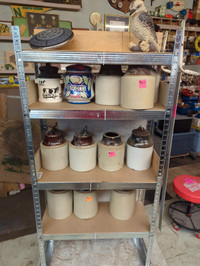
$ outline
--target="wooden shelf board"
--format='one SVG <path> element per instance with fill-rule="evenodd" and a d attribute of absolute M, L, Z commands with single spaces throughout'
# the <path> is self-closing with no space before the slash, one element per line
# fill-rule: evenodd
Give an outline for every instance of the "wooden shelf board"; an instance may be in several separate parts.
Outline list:
<path fill-rule="evenodd" d="M 66 101 L 63 101 L 59 103 L 46 103 L 36 102 L 30 105 L 29 108 L 31 110 L 53 110 L 72 111 L 76 111 L 74 110 L 81 111 L 87 111 L 85 110 L 92 111 L 120 111 L 125 112 L 129 111 L 133 111 L 135 110 L 127 109 L 126 109 L 120 106 L 116 106 L 102 105 L 97 104 L 93 102 L 92 102 L 88 104 L 71 104 Z M 161 104 L 160 103 L 156 103 L 153 108 L 146 110 L 149 111 L 165 111 L 165 107 Z M 136 110 L 139 111 L 141 110 Z"/>
<path fill-rule="evenodd" d="M 81 9 L 81 7 L 80 5 L 76 5 L 62 4 L 58 3 L 44 2 L 40 0 L 41 1 L 37 1 L 31 0 L 33 1 L 19 0 L 0 0 L 0 4 L 11 5 L 9 4 L 14 5 L 36 6 L 40 6 L 42 7 L 58 9 L 65 10 L 70 10 L 77 11 Z"/>
<path fill-rule="evenodd" d="M 110 183 L 133 184 L 137 183 L 139 184 L 144 183 L 148 183 L 156 184 L 156 174 L 152 166 L 149 170 L 139 171 L 133 170 L 129 168 L 125 165 L 121 170 L 112 172 L 105 171 L 99 168 L 98 166 L 94 169 L 90 171 L 84 172 L 77 172 L 68 167 L 63 170 L 57 171 L 48 171 L 43 168 L 40 169 L 39 172 L 42 172 L 42 177 L 38 180 L 39 184 L 52 183 L 50 184 L 66 183 L 70 184 L 89 183 L 89 184 L 96 183 Z"/>
<path fill-rule="evenodd" d="M 9 75 L 7 74 L 17 75 L 17 70 L 15 69 L 13 70 L 0 70 L 0 75 Z M 33 70 L 25 70 L 25 74 L 35 74 L 35 71 Z"/>
<path fill-rule="evenodd" d="M 109 211 L 109 203 L 99 203 L 99 207 L 97 215 L 93 219 L 83 220 L 78 218 L 73 214 L 63 220 L 55 220 L 49 217 L 46 210 L 44 214 L 42 222 L 44 238 L 55 239 L 84 239 L 117 238 L 121 238 L 124 234 L 124 237 L 130 238 L 137 234 L 148 233 L 150 229 L 150 224 L 144 208 L 143 203 L 137 202 L 134 214 L 129 220 L 125 221 L 121 221 L 116 219 L 112 217 Z"/>
<path fill-rule="evenodd" d="M 12 36 L 13 35 L 6 35 L 8 36 L 4 35 L 0 35 L 0 41 L 13 41 Z M 31 37 L 20 37 L 21 41 L 24 42 L 29 42 L 30 38 Z"/>

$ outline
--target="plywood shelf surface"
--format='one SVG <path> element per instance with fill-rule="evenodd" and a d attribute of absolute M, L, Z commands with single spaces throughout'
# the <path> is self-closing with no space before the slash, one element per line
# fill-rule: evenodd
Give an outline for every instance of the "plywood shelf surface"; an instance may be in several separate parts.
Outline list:
<path fill-rule="evenodd" d="M 61 189 L 65 188 L 76 189 L 80 188 L 89 189 L 105 189 L 124 188 L 128 189 L 133 188 L 150 188 L 154 189 L 156 184 L 156 174 L 152 166 L 149 170 L 139 171 L 133 170 L 125 166 L 120 170 L 113 172 L 109 172 L 102 170 L 97 166 L 96 168 L 90 171 L 84 172 L 77 172 L 68 167 L 63 170 L 57 171 L 48 171 L 42 168 L 38 171 L 42 173 L 42 178 L 38 180 L 39 188 L 42 189 Z"/>
<path fill-rule="evenodd" d="M 125 221 L 121 221 L 113 218 L 109 212 L 109 203 L 99 203 L 99 207 L 97 215 L 94 218 L 86 220 L 82 220 L 78 218 L 73 214 L 65 219 L 63 220 L 55 220 L 49 217 L 46 210 L 42 220 L 44 239 L 62 240 L 67 239 L 103 239 L 122 238 L 141 237 L 148 236 L 150 228 L 150 224 L 144 208 L 143 203 L 137 202 L 134 214 L 129 220 Z"/>

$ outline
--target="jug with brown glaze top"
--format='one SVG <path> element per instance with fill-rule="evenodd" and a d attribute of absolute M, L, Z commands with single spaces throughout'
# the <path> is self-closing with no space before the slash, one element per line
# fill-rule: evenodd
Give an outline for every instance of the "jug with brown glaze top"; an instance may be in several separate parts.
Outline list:
<path fill-rule="evenodd" d="M 79 132 L 76 132 L 73 138 L 73 139 L 69 145 L 69 154 L 70 168 L 76 171 L 81 172 L 89 171 L 95 168 L 96 166 L 96 153 L 97 149 L 96 144 L 93 140 L 92 135 L 87 131 L 87 127 L 86 127 Z"/>

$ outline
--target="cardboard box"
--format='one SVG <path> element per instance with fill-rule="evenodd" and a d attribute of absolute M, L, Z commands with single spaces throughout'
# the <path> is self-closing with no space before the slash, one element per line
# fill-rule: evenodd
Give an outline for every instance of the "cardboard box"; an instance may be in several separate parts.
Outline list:
<path fill-rule="evenodd" d="M 200 9 L 197 9 L 193 11 L 193 15 L 192 18 L 196 20 L 200 20 Z"/>
<path fill-rule="evenodd" d="M 194 1 L 193 5 L 193 9 L 200 9 L 200 0 L 195 0 L 197 1 Z"/>

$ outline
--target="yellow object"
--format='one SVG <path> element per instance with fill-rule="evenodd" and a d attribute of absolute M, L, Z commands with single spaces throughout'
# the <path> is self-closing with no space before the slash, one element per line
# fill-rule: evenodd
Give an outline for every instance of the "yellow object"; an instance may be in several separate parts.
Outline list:
<path fill-rule="evenodd" d="M 200 45 L 199 44 L 200 40 L 200 36 L 198 36 L 195 40 L 195 47 L 196 51 L 198 51 L 199 53 L 200 49 Z"/>
<path fill-rule="evenodd" d="M 26 6 L 11 5 L 10 7 L 11 7 L 12 12 L 15 17 L 26 17 L 26 13 L 28 12 L 41 13 L 51 10 L 51 8 L 36 7 Z"/>

